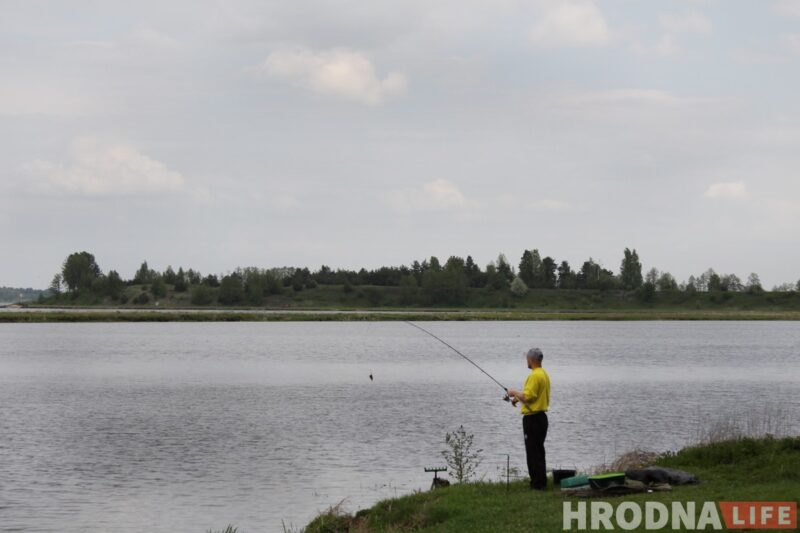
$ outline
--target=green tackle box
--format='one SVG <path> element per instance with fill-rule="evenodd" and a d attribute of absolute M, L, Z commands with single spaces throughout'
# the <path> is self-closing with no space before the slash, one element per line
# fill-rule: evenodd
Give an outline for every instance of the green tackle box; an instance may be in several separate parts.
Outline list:
<path fill-rule="evenodd" d="M 625 474 L 621 472 L 614 472 L 599 475 L 591 476 L 588 479 L 590 486 L 594 489 L 602 490 L 612 486 L 624 485 L 625 481 Z"/>
<path fill-rule="evenodd" d="M 583 475 L 574 476 L 560 480 L 560 488 L 572 488 L 584 486 L 589 484 L 589 476 Z"/>

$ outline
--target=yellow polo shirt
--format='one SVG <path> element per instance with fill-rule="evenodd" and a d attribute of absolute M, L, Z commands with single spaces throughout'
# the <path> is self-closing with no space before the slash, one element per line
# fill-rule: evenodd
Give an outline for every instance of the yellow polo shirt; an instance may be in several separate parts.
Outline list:
<path fill-rule="evenodd" d="M 521 403 L 521 414 L 526 415 L 540 412 L 547 411 L 549 407 L 550 391 L 550 382 L 548 374 L 541 368 L 534 368 L 526 379 L 523 390 L 527 403 Z"/>

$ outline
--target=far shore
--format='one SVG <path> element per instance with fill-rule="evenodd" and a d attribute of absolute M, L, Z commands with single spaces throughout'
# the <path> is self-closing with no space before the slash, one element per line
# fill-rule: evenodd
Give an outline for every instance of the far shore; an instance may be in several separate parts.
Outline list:
<path fill-rule="evenodd" d="M 800 320 L 800 311 L 776 310 L 675 310 L 653 309 L 609 310 L 561 310 L 511 309 L 468 310 L 448 309 L 289 309 L 207 308 L 160 309 L 154 308 L 132 309 L 128 308 L 98 307 L 29 307 L 0 309 L 0 323 L 95 322 L 257 322 L 280 321 L 519 321 L 603 320 L 608 321 L 704 321 L 793 321 Z"/>

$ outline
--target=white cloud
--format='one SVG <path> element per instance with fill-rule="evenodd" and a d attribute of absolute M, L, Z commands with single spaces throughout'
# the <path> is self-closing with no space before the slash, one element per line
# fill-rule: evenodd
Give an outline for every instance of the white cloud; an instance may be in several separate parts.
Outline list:
<path fill-rule="evenodd" d="M 800 34 L 794 33 L 796 34 L 786 34 L 781 37 L 782 41 L 787 48 L 793 52 L 800 54 Z"/>
<path fill-rule="evenodd" d="M 293 211 L 301 207 L 300 201 L 293 195 L 285 193 L 278 193 L 270 198 L 269 203 L 271 206 L 279 210 L 288 211 Z"/>
<path fill-rule="evenodd" d="M 660 56 L 665 57 L 669 57 L 677 54 L 680 50 L 671 34 L 666 34 L 661 37 L 656 45 L 655 44 L 654 51 Z"/>
<path fill-rule="evenodd" d="M 466 197 L 455 184 L 447 180 L 439 179 L 424 184 L 418 188 L 410 188 L 393 191 L 385 197 L 391 207 L 396 211 L 403 214 L 414 212 L 457 212 L 475 217 L 490 217 L 500 213 L 506 213 L 510 211 L 520 211 L 561 213 L 573 210 L 573 205 L 551 197 L 526 194 L 513 194 L 505 193 L 495 196 L 487 196 L 476 199 Z"/>
<path fill-rule="evenodd" d="M 181 47 L 180 41 L 167 33 L 161 32 L 149 27 L 138 27 L 113 39 L 78 39 L 65 42 L 64 47 L 65 57 L 71 60 L 76 59 L 116 63 L 129 61 L 134 58 L 151 62 L 168 58 Z"/>
<path fill-rule="evenodd" d="M 52 80 L 40 80 L 32 81 L 26 84 L 18 80 L 4 80 L 0 89 L 0 116 L 18 116 L 35 115 L 65 117 L 72 117 L 92 113 L 98 106 L 77 89 L 66 84 L 56 87 L 52 84 Z"/>
<path fill-rule="evenodd" d="M 703 195 L 707 198 L 718 199 L 718 198 L 729 199 L 739 199 L 747 197 L 749 194 L 744 183 L 740 181 L 738 182 L 720 182 L 710 185 Z"/>
<path fill-rule="evenodd" d="M 671 57 L 676 55 L 681 52 L 681 47 L 677 44 L 673 35 L 669 33 L 664 33 L 653 45 L 645 44 L 639 41 L 634 41 L 630 47 L 631 52 L 639 56 L 647 56 L 654 55 L 662 57 Z"/>
<path fill-rule="evenodd" d="M 335 97 L 367 105 L 378 105 L 405 92 L 407 84 L 406 76 L 398 72 L 391 72 L 381 79 L 377 74 L 373 63 L 363 54 L 347 50 L 312 51 L 307 49 L 273 51 L 257 70 L 322 95 Z"/>
<path fill-rule="evenodd" d="M 659 21 L 662 27 L 670 32 L 677 33 L 711 34 L 713 30 L 713 25 L 704 15 L 698 12 L 693 11 L 679 14 L 673 13 L 664 13 L 659 16 Z"/>
<path fill-rule="evenodd" d="M 772 6 L 772 10 L 776 13 L 780 15 L 792 16 L 796 16 L 800 17 L 800 3 L 796 0 L 780 0 L 773 3 Z"/>
<path fill-rule="evenodd" d="M 289 192 L 277 190 L 268 190 L 270 191 L 255 192 L 251 193 L 251 199 L 261 205 L 266 206 L 277 211 L 287 212 L 296 211 L 302 208 L 303 204 L 297 196 Z M 234 190 L 230 196 L 230 200 L 234 202 L 239 201 L 239 192 Z"/>
<path fill-rule="evenodd" d="M 472 204 L 454 183 L 443 179 L 438 179 L 424 184 L 421 188 L 410 188 L 391 192 L 387 198 L 390 205 L 397 211 L 403 213 L 415 211 L 447 211 L 465 208 Z"/>
<path fill-rule="evenodd" d="M 559 2 L 548 2 L 544 5 L 541 16 L 530 32 L 529 38 L 532 45 L 538 48 L 573 47 L 595 47 L 607 45 L 611 40 L 612 34 L 600 10 L 590 1 L 573 1 Z"/>
<path fill-rule="evenodd" d="M 538 210 L 553 212 L 563 212 L 571 210 L 572 207 L 569 203 L 555 199 L 547 198 L 535 200 L 529 204 L 531 208 Z"/>
<path fill-rule="evenodd" d="M 552 198 L 546 197 L 532 197 L 524 195 L 500 194 L 492 201 L 490 207 L 492 208 L 506 211 L 511 210 L 531 210 L 537 212 L 541 211 L 555 213 L 560 213 L 572 210 L 573 206 L 567 202 Z"/>
<path fill-rule="evenodd" d="M 138 151 L 135 147 L 125 144 L 107 144 L 91 139 L 80 139 L 73 143 L 70 163 L 66 165 L 55 164 L 47 161 L 37 161 L 28 166 L 36 181 L 34 185 L 37 191 L 47 193 L 65 193 L 92 196 L 102 196 L 161 193 L 178 191 L 183 188 L 185 180 L 181 174 L 169 169 L 162 163 Z"/>
<path fill-rule="evenodd" d="M 153 28 L 143 27 L 132 31 L 128 39 L 131 43 L 160 48 L 170 48 L 178 46 L 179 41 L 170 35 L 154 30 Z"/>
<path fill-rule="evenodd" d="M 640 56 L 656 55 L 662 57 L 669 57 L 674 56 L 681 52 L 681 48 L 678 45 L 673 35 L 669 33 L 663 33 L 656 43 L 651 46 L 637 41 L 632 44 L 630 48 L 633 53 Z"/>
<path fill-rule="evenodd" d="M 618 89 L 603 91 L 564 91 L 548 98 L 551 104 L 569 108 L 588 108 L 618 106 L 636 106 L 669 107 L 689 105 L 700 103 L 708 103 L 709 100 L 681 97 L 666 91 L 650 89 Z"/>

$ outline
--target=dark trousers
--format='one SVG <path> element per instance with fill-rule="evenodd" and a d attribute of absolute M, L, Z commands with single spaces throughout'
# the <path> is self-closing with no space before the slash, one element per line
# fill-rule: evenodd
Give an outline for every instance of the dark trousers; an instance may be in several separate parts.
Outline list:
<path fill-rule="evenodd" d="M 548 427 L 548 419 L 546 413 L 542 412 L 523 416 L 523 429 L 525 441 L 525 446 L 528 470 L 531 481 L 531 487 L 537 489 L 544 489 L 547 483 L 546 476 L 546 463 L 544 442 L 546 438 Z"/>

